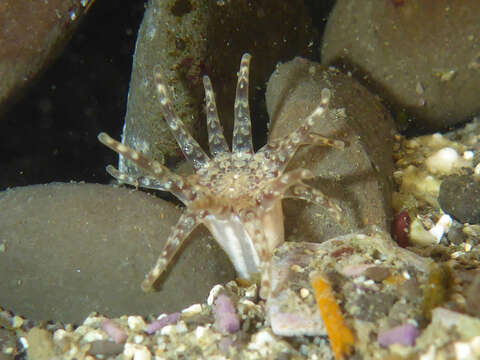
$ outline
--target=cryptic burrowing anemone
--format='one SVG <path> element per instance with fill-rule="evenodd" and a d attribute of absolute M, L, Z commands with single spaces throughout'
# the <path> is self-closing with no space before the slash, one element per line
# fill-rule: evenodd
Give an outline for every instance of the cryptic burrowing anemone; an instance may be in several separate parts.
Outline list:
<path fill-rule="evenodd" d="M 326 138 L 310 131 L 316 120 L 325 115 L 330 97 L 330 90 L 323 89 L 318 105 L 296 130 L 284 137 L 270 141 L 255 153 L 253 149 L 248 95 L 250 55 L 244 54 L 240 63 L 234 108 L 234 128 L 231 151 L 226 141 L 218 115 L 212 85 L 208 76 L 203 77 L 206 102 L 206 113 L 209 149 L 211 156 L 207 155 L 198 143 L 187 131 L 183 123 L 176 114 L 160 68 L 155 69 L 154 80 L 162 112 L 166 121 L 186 158 L 193 163 L 194 174 L 187 176 L 177 175 L 159 162 L 113 139 L 105 133 L 100 133 L 98 137 L 101 142 L 144 171 L 137 174 L 122 173 L 111 165 L 107 166 L 107 172 L 119 181 L 134 186 L 170 192 L 185 204 L 186 209 L 172 230 L 154 267 L 147 275 L 141 286 L 144 291 L 149 291 L 160 276 L 190 233 L 198 224 L 204 224 L 229 257 L 240 277 L 247 279 L 260 278 L 260 296 L 266 299 L 270 290 L 270 261 L 274 249 L 284 242 L 282 198 L 294 198 L 313 202 L 325 207 L 340 221 L 340 208 L 317 189 L 307 185 L 302 181 L 315 177 L 310 170 L 299 168 L 285 172 L 287 165 L 301 145 L 327 145 L 343 150 L 344 142 Z"/>

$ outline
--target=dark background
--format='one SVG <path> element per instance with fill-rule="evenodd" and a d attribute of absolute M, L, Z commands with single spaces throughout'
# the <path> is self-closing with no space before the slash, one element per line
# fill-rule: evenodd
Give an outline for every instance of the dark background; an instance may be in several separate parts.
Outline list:
<path fill-rule="evenodd" d="M 12 106 L 0 122 L 2 129 L 0 136 L 0 190 L 10 187 L 56 182 L 80 181 L 106 183 L 112 180 L 105 171 L 105 164 L 116 164 L 116 155 L 98 142 L 96 136 L 102 130 L 119 140 L 126 109 L 127 95 L 136 37 L 146 4 L 146 0 L 97 0 L 92 6 L 62 54 L 26 91 L 18 103 Z M 333 1 L 322 1 L 308 0 L 307 4 L 317 16 L 314 20 L 320 34 Z"/>

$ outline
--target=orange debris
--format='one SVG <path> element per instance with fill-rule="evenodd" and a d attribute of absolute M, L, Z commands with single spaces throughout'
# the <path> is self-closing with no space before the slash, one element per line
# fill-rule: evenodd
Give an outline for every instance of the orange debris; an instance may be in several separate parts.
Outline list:
<path fill-rule="evenodd" d="M 354 341 L 354 337 L 350 329 L 346 326 L 340 309 L 337 303 L 332 289 L 328 281 L 325 276 L 318 272 L 314 272 L 310 274 L 310 279 L 314 292 L 315 298 L 323 320 L 330 342 L 332 350 L 337 360 L 344 359 L 344 356 L 350 355 Z"/>
<path fill-rule="evenodd" d="M 389 276 L 385 279 L 383 281 L 384 284 L 394 286 L 398 286 L 402 284 L 402 283 L 406 281 L 406 279 L 403 275 L 399 274 L 395 275 L 391 275 Z"/>

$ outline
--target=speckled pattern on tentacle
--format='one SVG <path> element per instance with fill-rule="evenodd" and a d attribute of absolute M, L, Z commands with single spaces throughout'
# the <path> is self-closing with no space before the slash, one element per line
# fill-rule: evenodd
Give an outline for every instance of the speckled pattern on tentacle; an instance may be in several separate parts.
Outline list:
<path fill-rule="evenodd" d="M 174 173 L 169 169 L 155 160 L 151 160 L 141 153 L 128 147 L 112 138 L 107 133 L 100 133 L 98 136 L 99 141 L 105 145 L 131 161 L 136 165 L 154 176 L 157 181 L 157 185 L 164 190 L 169 191 L 182 200 L 188 201 L 190 194 L 185 191 L 185 182 L 182 177 Z M 140 185 L 140 181 L 145 182 L 149 180 L 145 177 L 141 180 L 141 176 L 137 177 L 120 172 L 111 165 L 106 168 L 109 173 L 120 181 L 134 185 Z"/>
<path fill-rule="evenodd" d="M 259 260 L 260 284 L 260 296 L 265 299 L 266 299 L 270 291 L 271 279 L 271 270 L 270 261 L 272 253 L 271 254 L 271 249 L 268 248 L 268 244 L 263 227 L 259 219 L 261 215 L 248 212 L 243 218 L 244 223 L 247 230 L 252 238 L 252 241 L 257 252 Z"/>
<path fill-rule="evenodd" d="M 219 119 L 213 90 L 211 82 L 208 76 L 203 76 L 203 82 L 205 90 L 206 108 L 206 115 L 208 135 L 208 139 L 210 152 L 214 157 L 221 153 L 225 153 L 229 152 L 229 148 L 223 133 L 223 128 L 221 124 Z"/>
<path fill-rule="evenodd" d="M 284 194 L 284 198 L 290 198 L 299 199 L 311 202 L 319 205 L 325 208 L 335 217 L 338 222 L 342 223 L 342 218 L 341 209 L 336 203 L 332 201 L 319 190 L 304 183 L 301 183 L 288 189 Z"/>
<path fill-rule="evenodd" d="M 175 112 L 168 92 L 167 85 L 164 81 L 161 71 L 161 68 L 157 66 L 154 71 L 154 79 L 156 86 L 160 105 L 164 118 L 187 160 L 191 161 L 195 169 L 199 169 L 208 162 L 209 158 L 197 142 L 187 130 L 182 120 L 181 121 Z"/>
<path fill-rule="evenodd" d="M 315 176 L 308 170 L 299 168 L 286 173 L 274 179 L 267 185 L 263 191 L 263 200 L 260 206 L 261 209 L 268 209 L 274 202 L 280 198 L 284 197 L 285 192 L 294 185 L 299 183 L 303 180 L 310 179 Z"/>
<path fill-rule="evenodd" d="M 181 216 L 167 240 L 163 250 L 157 260 L 156 264 L 146 276 L 142 284 L 142 288 L 146 293 L 152 290 L 155 282 L 165 270 L 167 266 L 182 245 L 184 241 L 195 228 L 196 226 L 200 224 L 198 215 L 186 210 Z"/>
<path fill-rule="evenodd" d="M 325 145 L 343 149 L 343 142 L 338 140 L 333 140 L 311 133 L 311 129 L 317 119 L 324 116 L 330 99 L 330 91 L 327 89 L 323 89 L 321 96 L 320 104 L 316 108 L 295 131 L 281 138 L 273 140 L 267 144 L 256 153 L 274 154 L 275 165 L 279 171 L 283 171 L 295 154 L 298 149 L 301 145 Z"/>
<path fill-rule="evenodd" d="M 139 187 L 144 188 L 163 191 L 167 191 L 163 185 L 163 182 L 151 176 L 145 175 L 132 175 L 121 172 L 111 165 L 108 165 L 106 168 L 107 173 L 120 182 L 126 184 L 139 188 Z M 181 194 L 177 195 L 181 197 Z"/>
<path fill-rule="evenodd" d="M 249 77 L 249 69 L 251 57 L 249 54 L 244 54 L 242 58 L 238 78 L 234 108 L 234 126 L 232 142 L 232 152 L 236 153 L 240 152 L 253 153 L 253 148 L 251 132 L 251 123 L 248 97 Z"/>

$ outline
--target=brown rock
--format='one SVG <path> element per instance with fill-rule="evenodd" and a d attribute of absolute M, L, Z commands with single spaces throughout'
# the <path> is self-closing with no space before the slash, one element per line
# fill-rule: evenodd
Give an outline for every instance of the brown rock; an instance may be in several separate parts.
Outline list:
<path fill-rule="evenodd" d="M 69 39 L 72 32 L 83 15 L 88 9 L 94 0 L 58 0 L 40 1 L 18 0 L 7 0 L 0 3 L 0 76 L 2 80 L 0 84 L 0 113 L 5 110 L 7 103 L 12 102 L 22 89 L 49 63 L 53 60 Z"/>

